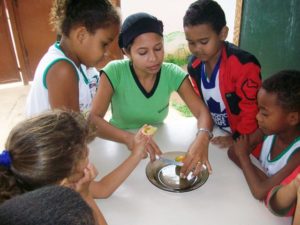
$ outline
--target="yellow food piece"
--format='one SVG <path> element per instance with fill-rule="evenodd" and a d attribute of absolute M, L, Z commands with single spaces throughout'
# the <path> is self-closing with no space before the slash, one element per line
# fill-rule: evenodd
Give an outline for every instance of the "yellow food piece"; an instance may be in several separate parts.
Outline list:
<path fill-rule="evenodd" d="M 175 161 L 180 162 L 182 162 L 184 160 L 185 156 L 183 155 L 179 155 L 181 156 L 177 156 L 175 159 Z"/>
<path fill-rule="evenodd" d="M 143 134 L 148 135 L 153 135 L 157 130 L 157 128 L 153 126 L 149 125 L 146 125 L 143 129 L 143 131 L 142 129 Z"/>

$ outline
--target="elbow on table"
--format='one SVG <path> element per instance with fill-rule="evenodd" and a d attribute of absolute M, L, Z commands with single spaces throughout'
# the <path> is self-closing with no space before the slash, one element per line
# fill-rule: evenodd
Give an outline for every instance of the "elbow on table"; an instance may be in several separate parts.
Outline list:
<path fill-rule="evenodd" d="M 272 187 L 272 184 L 271 187 L 268 181 L 261 181 L 258 183 L 254 184 L 251 186 L 249 186 L 253 196 L 254 196 L 254 198 L 261 201 L 266 199 L 267 196 L 269 192 Z"/>
<path fill-rule="evenodd" d="M 93 194 L 93 198 L 98 199 L 105 199 L 109 198 L 112 194 L 112 192 L 105 191 L 101 191 L 101 193 L 95 193 Z"/>
<path fill-rule="evenodd" d="M 258 190 L 251 190 L 251 192 L 254 198 L 260 201 L 261 201 L 265 200 L 267 196 L 267 192 L 266 191 L 261 189 L 256 189 Z"/>
<path fill-rule="evenodd" d="M 228 158 L 232 161 L 239 167 L 240 167 L 239 159 L 238 158 L 231 147 L 230 147 L 227 152 Z"/>

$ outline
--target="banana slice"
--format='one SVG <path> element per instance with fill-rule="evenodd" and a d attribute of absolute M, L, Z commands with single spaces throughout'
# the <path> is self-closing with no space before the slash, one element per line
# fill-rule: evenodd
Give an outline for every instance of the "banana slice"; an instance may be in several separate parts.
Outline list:
<path fill-rule="evenodd" d="M 150 136 L 154 134 L 157 130 L 157 127 L 152 126 L 150 125 L 146 125 L 143 129 L 142 131 L 144 135 L 149 135 Z"/>

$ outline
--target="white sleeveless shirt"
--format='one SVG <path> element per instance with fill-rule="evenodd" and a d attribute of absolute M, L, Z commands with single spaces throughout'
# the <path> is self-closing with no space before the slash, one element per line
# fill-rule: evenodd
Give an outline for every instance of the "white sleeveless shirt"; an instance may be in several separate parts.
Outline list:
<path fill-rule="evenodd" d="M 285 166 L 292 155 L 296 152 L 300 150 L 300 137 L 297 137 L 287 148 L 282 151 L 282 153 L 275 158 L 271 160 L 270 157 L 270 153 L 273 147 L 273 145 L 275 141 L 276 135 L 269 135 L 271 136 L 267 136 L 263 143 L 259 160 L 260 160 L 261 164 L 268 176 L 272 176 L 275 174 Z"/>
<path fill-rule="evenodd" d="M 64 60 L 67 61 L 75 67 L 76 69 L 78 79 L 79 95 L 79 101 L 80 111 L 85 113 L 91 109 L 92 98 L 95 91 L 95 79 L 93 79 L 91 83 L 88 77 L 100 76 L 97 70 L 93 70 L 89 68 L 88 72 L 92 72 L 96 74 L 87 74 L 87 69 L 83 64 L 78 68 L 74 62 L 70 59 L 66 57 L 62 50 L 61 50 L 58 42 L 49 48 L 47 53 L 43 56 L 39 63 L 35 72 L 34 79 L 31 86 L 31 89 L 27 98 L 27 107 L 26 112 L 27 116 L 31 116 L 39 114 L 43 112 L 51 109 L 48 96 L 48 90 L 46 81 L 46 77 L 49 70 L 56 62 Z"/>

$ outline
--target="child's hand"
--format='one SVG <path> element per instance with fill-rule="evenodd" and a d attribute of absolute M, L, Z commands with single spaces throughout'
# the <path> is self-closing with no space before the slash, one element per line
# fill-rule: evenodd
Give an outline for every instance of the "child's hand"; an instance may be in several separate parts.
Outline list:
<path fill-rule="evenodd" d="M 230 136 L 216 136 L 218 137 L 214 137 L 211 141 L 211 143 L 212 143 L 219 146 L 221 148 L 228 148 L 232 146 L 234 141 L 232 140 L 234 139 Z"/>
<path fill-rule="evenodd" d="M 95 168 L 93 164 L 89 163 L 85 169 L 84 170 L 84 174 L 82 178 L 80 179 L 75 183 L 74 184 L 74 190 L 80 193 L 83 198 L 85 198 L 89 196 L 90 195 L 89 190 L 90 183 L 95 179 L 98 174 L 98 172 L 96 168 Z"/>
<path fill-rule="evenodd" d="M 248 156 L 249 140 L 249 139 L 248 135 L 242 135 L 234 142 L 233 147 L 233 149 L 235 154 L 238 158 Z"/>
<path fill-rule="evenodd" d="M 151 137 L 144 134 L 143 135 L 143 131 L 144 125 L 135 135 L 133 139 L 133 141 L 132 154 L 137 155 L 141 158 L 145 158 L 147 157 L 146 146 L 148 143 Z"/>

